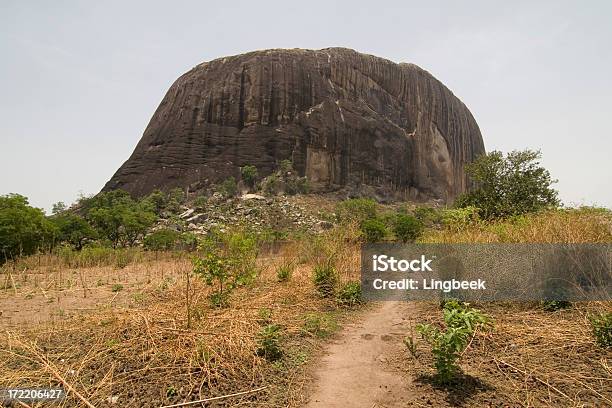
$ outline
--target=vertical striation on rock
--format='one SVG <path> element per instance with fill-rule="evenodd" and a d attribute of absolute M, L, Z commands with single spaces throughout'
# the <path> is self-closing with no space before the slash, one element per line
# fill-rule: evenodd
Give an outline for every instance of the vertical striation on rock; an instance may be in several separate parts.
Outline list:
<path fill-rule="evenodd" d="M 413 64 L 400 64 L 340 47 L 319 50 L 284 49 L 260 51 L 218 59 L 198 65 L 177 79 L 161 102 L 133 153 L 105 186 L 104 190 L 123 189 L 137 196 L 146 194 L 153 190 L 177 187 L 200 189 L 231 176 L 238 177 L 240 167 L 248 164 L 255 165 L 263 175 L 273 172 L 282 160 L 290 159 L 298 173 L 307 176 L 314 191 L 322 192 L 342 190 L 350 193 L 374 195 L 380 197 L 422 200 L 431 199 L 451 200 L 469 187 L 463 166 L 485 151 L 479 128 L 466 106 L 445 86 L 426 71 Z"/>

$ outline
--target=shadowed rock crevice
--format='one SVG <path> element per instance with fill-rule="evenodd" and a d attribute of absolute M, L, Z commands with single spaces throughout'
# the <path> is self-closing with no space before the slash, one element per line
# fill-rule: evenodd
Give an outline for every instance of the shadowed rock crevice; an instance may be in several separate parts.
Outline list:
<path fill-rule="evenodd" d="M 282 160 L 290 159 L 301 176 L 307 176 L 314 192 L 344 191 L 350 194 L 364 194 L 387 198 L 426 200 L 431 199 L 449 200 L 468 188 L 463 166 L 485 151 L 478 125 L 465 105 L 429 73 L 413 64 L 397 64 L 384 59 L 340 47 L 320 50 L 266 50 L 213 60 L 199 65 L 183 75 L 172 85 L 154 114 L 134 152 L 105 186 L 104 190 L 122 188 L 137 196 L 144 195 L 157 188 L 166 189 L 177 187 L 197 189 L 216 183 L 230 176 L 238 177 L 240 165 L 256 165 L 262 175 L 270 174 Z"/>

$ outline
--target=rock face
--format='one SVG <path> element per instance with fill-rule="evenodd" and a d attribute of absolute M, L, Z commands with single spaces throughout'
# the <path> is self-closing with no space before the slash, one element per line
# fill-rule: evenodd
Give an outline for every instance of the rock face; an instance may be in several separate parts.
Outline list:
<path fill-rule="evenodd" d="M 447 88 L 426 71 L 412 64 L 397 63 L 344 48 L 331 48 L 319 50 L 276 50 L 258 51 L 202 63 L 183 75 L 172 85 L 154 114 L 134 152 L 105 186 L 103 190 L 123 189 L 139 197 L 156 189 L 185 188 L 193 191 L 205 188 L 230 176 L 239 179 L 240 167 L 248 164 L 257 166 L 260 176 L 272 173 L 283 159 L 291 160 L 297 173 L 308 178 L 311 189 L 317 192 L 340 191 L 353 195 L 372 195 L 380 197 L 421 200 L 432 199 L 450 200 L 469 187 L 463 166 L 485 151 L 479 128 L 466 106 Z"/>

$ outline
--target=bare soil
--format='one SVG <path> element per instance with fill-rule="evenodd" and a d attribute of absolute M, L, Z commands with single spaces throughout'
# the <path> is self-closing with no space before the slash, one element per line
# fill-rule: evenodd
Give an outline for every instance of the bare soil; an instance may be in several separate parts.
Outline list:
<path fill-rule="evenodd" d="M 412 321 L 415 309 L 414 303 L 386 302 L 377 306 L 363 317 L 361 321 L 348 325 L 329 346 L 314 373 L 316 384 L 307 406 L 309 408 L 326 407 L 386 407 L 405 406 L 410 383 L 409 379 L 389 364 L 389 357 L 399 352 L 406 352 L 401 348 L 402 340 Z"/>

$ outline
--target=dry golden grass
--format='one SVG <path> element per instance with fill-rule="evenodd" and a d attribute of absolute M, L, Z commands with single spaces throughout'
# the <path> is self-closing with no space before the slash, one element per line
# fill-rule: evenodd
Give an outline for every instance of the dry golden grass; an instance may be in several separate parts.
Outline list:
<path fill-rule="evenodd" d="M 359 254 L 353 245 L 341 245 L 336 231 L 321 236 L 316 242 L 307 240 L 289 247 L 281 253 L 259 256 L 260 274 L 254 284 L 235 290 L 230 297 L 231 306 L 227 308 L 212 308 L 208 299 L 211 289 L 195 276 L 190 277 L 190 314 L 191 326 L 187 328 L 187 273 L 192 269 L 188 258 L 144 262 L 150 269 L 169 268 L 165 275 L 174 277 L 176 283 L 164 289 L 149 290 L 146 302 L 121 308 L 113 307 L 35 328 L 24 327 L 7 330 L 0 335 L 0 384 L 7 387 L 30 386 L 62 386 L 70 391 L 69 396 L 60 406 L 155 406 L 226 395 L 251 390 L 255 392 L 215 401 L 210 406 L 297 406 L 304 400 L 303 388 L 307 379 L 304 365 L 322 341 L 304 330 L 305 315 L 323 314 L 336 321 L 347 313 L 332 299 L 322 299 L 313 287 L 311 274 L 316 258 L 302 255 L 304 251 L 316 254 L 311 244 L 323 248 L 334 248 L 333 261 L 343 281 L 358 279 Z M 275 363 L 256 355 L 259 333 L 268 323 L 281 326 L 284 357 Z M 290 262 L 296 266 L 289 282 L 278 282 L 276 275 L 277 265 Z M 138 268 L 136 264 L 124 269 Z M 111 403 L 116 396 L 116 404 Z"/>
<path fill-rule="evenodd" d="M 420 241 L 426 243 L 601 243 L 612 242 L 612 212 L 598 209 L 583 208 L 581 209 L 552 210 L 537 214 L 526 215 L 508 220 L 492 222 L 479 222 L 463 228 L 448 228 L 441 230 L 429 230 Z"/>

